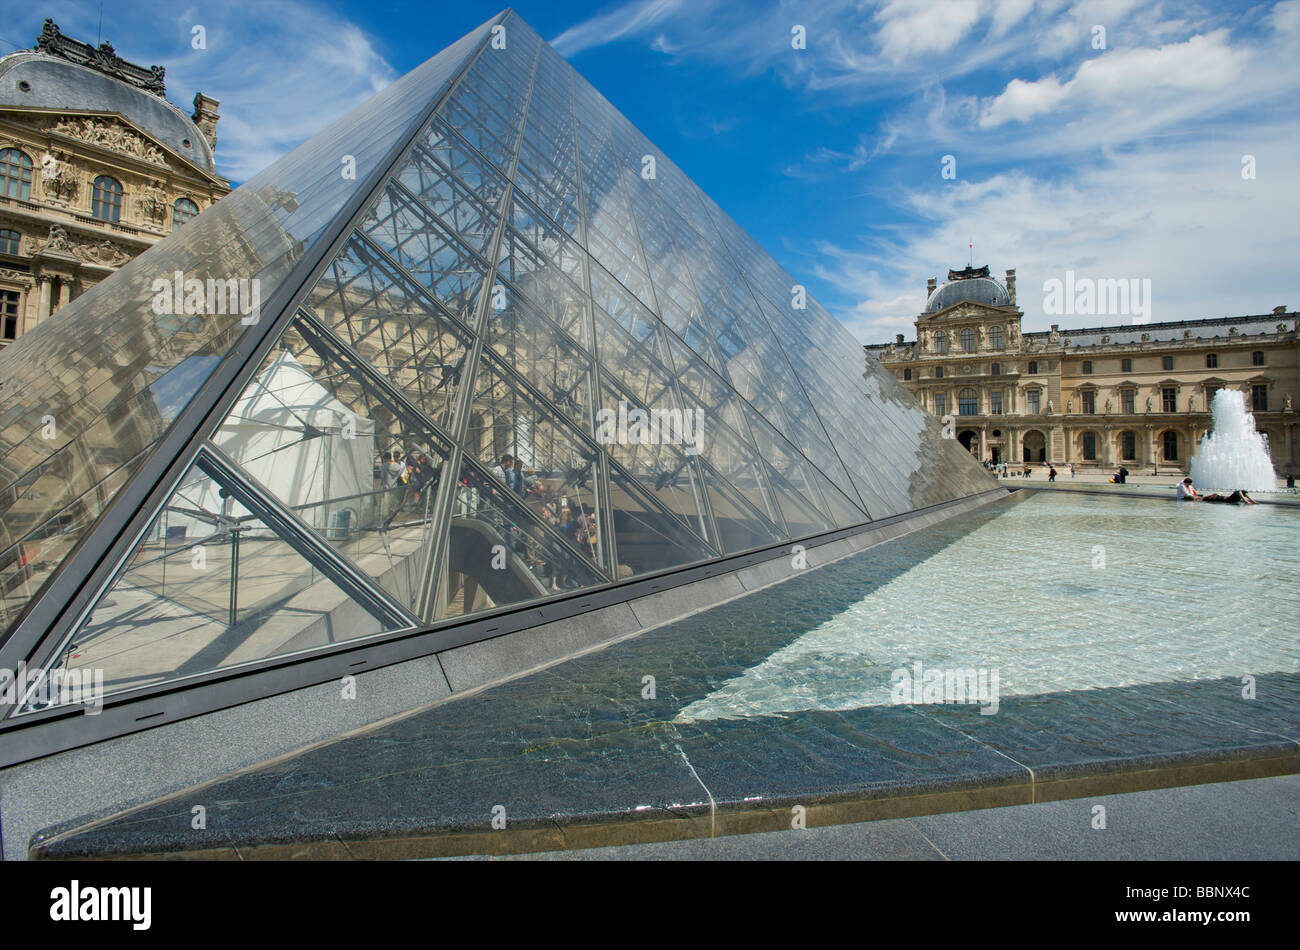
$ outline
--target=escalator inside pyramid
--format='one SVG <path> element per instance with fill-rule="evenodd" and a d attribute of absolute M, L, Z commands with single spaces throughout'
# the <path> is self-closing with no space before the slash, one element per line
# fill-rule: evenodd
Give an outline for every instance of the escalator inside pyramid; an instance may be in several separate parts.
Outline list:
<path fill-rule="evenodd" d="M 0 354 L 7 396 L 0 418 L 0 633 L 6 658 L 48 668 L 102 667 L 110 698 L 459 624 L 659 578 L 666 587 L 692 568 L 791 545 L 987 492 L 996 487 L 975 461 L 755 241 L 515 14 L 494 18 L 304 144 Z M 12 717 L 43 711 L 20 700 Z"/>

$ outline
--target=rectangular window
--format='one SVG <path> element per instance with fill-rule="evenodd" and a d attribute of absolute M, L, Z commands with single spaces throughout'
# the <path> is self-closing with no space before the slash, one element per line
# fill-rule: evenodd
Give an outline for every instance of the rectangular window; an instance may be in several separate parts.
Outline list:
<path fill-rule="evenodd" d="M 1264 351 L 1252 351 L 1252 365 L 1259 366 L 1265 365 L 1264 355 Z"/>
<path fill-rule="evenodd" d="M 1124 413 L 1135 413 L 1135 390 L 1129 389 L 1121 390 L 1121 411 Z"/>
<path fill-rule="evenodd" d="M 999 390 L 995 390 L 990 393 L 990 410 L 991 414 L 1003 414 L 1003 391 Z"/>
<path fill-rule="evenodd" d="M 1121 371 L 1125 373 L 1132 373 L 1132 358 L 1126 358 L 1121 360 Z"/>
<path fill-rule="evenodd" d="M 1027 391 L 1028 411 L 1031 414 L 1038 414 L 1040 411 L 1040 390 L 1034 389 Z"/>
<path fill-rule="evenodd" d="M 1081 394 L 1082 402 L 1082 410 L 1084 414 L 1095 414 L 1095 401 L 1096 393 L 1093 391 L 1085 391 Z"/>
<path fill-rule="evenodd" d="M 1216 353 L 1208 353 L 1206 356 L 1206 368 L 1218 368 L 1218 359 Z"/>
<path fill-rule="evenodd" d="M 1136 459 L 1136 438 L 1135 433 L 1129 431 L 1121 433 L 1121 456 L 1124 461 L 1132 461 Z"/>
<path fill-rule="evenodd" d="M 1093 363 L 1089 360 L 1085 360 L 1082 364 L 1082 374 L 1093 374 Z"/>
<path fill-rule="evenodd" d="M 1174 358 L 1171 356 L 1162 357 L 1162 369 L 1167 371 L 1174 369 Z"/>
<path fill-rule="evenodd" d="M 1172 387 L 1167 387 L 1162 389 L 1162 408 L 1164 412 L 1176 412 L 1176 388 Z"/>
<path fill-rule="evenodd" d="M 942 416 L 946 414 L 946 395 L 942 393 L 936 393 L 934 396 L 935 415 Z"/>
<path fill-rule="evenodd" d="M 1252 386 L 1252 411 L 1268 411 L 1268 405 L 1267 384 L 1257 384 Z"/>
<path fill-rule="evenodd" d="M 1212 406 L 1214 397 L 1220 387 L 1208 385 L 1206 387 L 1206 411 L 1209 411 Z"/>
<path fill-rule="evenodd" d="M 9 340 L 16 340 L 18 333 L 18 319 L 20 311 L 20 294 L 15 291 L 0 291 L 0 339 Z"/>
<path fill-rule="evenodd" d="M 904 370 L 903 379 L 906 381 L 910 381 L 912 378 L 912 372 L 910 368 Z"/>
<path fill-rule="evenodd" d="M 1085 432 L 1082 437 L 1083 456 L 1085 460 L 1091 461 L 1095 461 L 1097 458 L 1096 433 L 1090 432 Z"/>

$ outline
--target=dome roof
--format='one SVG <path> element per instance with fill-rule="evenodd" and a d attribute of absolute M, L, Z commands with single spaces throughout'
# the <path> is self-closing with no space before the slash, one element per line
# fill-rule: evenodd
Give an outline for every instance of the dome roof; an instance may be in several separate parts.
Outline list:
<path fill-rule="evenodd" d="M 0 58 L 0 107 L 46 110 L 61 114 L 91 111 L 120 114 L 175 153 L 204 171 L 216 173 L 212 150 L 202 132 L 179 107 L 158 96 L 94 70 L 42 52 L 22 51 Z"/>
<path fill-rule="evenodd" d="M 981 268 L 982 275 L 970 277 L 953 276 L 956 272 L 950 272 L 951 279 L 938 288 L 929 296 L 924 313 L 936 313 L 959 302 L 968 301 L 993 306 L 1003 307 L 1011 305 L 1009 292 L 1003 284 L 987 275 L 987 268 Z"/>

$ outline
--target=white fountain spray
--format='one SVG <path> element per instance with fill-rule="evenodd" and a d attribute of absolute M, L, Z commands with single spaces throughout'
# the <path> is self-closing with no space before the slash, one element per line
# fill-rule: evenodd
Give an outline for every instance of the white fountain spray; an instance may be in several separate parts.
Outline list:
<path fill-rule="evenodd" d="M 1227 492 L 1238 489 L 1255 492 L 1276 490 L 1276 480 L 1266 437 L 1256 431 L 1253 415 L 1247 411 L 1243 394 L 1235 390 L 1224 388 L 1215 393 L 1211 406 L 1213 422 L 1211 430 L 1201 442 L 1199 454 L 1191 460 L 1191 475 L 1197 490 Z"/>

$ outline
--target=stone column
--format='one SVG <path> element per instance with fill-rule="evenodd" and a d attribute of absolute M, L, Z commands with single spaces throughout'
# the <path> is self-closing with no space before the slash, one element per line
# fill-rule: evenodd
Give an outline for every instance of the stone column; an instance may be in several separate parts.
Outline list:
<path fill-rule="evenodd" d="M 39 303 L 37 313 L 36 322 L 39 323 L 48 317 L 51 312 L 51 285 L 52 278 L 47 275 L 42 275 L 37 278 L 39 283 Z"/>
<path fill-rule="evenodd" d="M 987 426 L 981 426 L 980 433 L 980 462 L 984 461 L 987 457 Z"/>
<path fill-rule="evenodd" d="M 57 305 L 52 307 L 52 313 L 67 304 L 70 300 L 71 284 L 71 280 L 64 278 L 58 278 L 57 283 L 58 292 L 57 297 Z"/>

